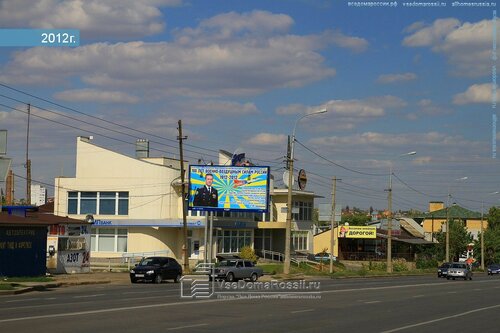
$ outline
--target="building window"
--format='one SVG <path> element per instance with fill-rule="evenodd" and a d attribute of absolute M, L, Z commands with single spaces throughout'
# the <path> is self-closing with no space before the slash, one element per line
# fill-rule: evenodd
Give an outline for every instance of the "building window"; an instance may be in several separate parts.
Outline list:
<path fill-rule="evenodd" d="M 293 231 L 292 234 L 292 241 L 293 249 L 296 251 L 307 251 L 308 249 L 308 236 L 309 232 L 305 231 Z"/>
<path fill-rule="evenodd" d="M 236 253 L 240 252 L 241 248 L 245 246 L 252 246 L 252 234 L 251 230 L 217 230 L 217 253 Z"/>
<path fill-rule="evenodd" d="M 104 252 L 127 252 L 128 232 L 127 228 L 92 228 L 91 233 L 91 251 Z"/>
<path fill-rule="evenodd" d="M 312 220 L 312 216 L 313 206 L 312 202 L 305 202 L 295 201 L 292 206 L 299 208 L 299 210 L 298 214 L 293 214 L 295 221 L 310 221 Z"/>
<path fill-rule="evenodd" d="M 86 214 L 109 215 L 128 215 L 129 203 L 129 192 L 68 192 L 68 214 L 73 214 L 82 215 Z"/>

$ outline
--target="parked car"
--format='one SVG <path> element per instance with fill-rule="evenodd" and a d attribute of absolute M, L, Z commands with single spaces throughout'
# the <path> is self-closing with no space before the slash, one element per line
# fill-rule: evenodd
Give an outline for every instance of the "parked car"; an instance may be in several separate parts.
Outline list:
<path fill-rule="evenodd" d="M 323 262 L 329 262 L 331 257 L 331 254 L 327 252 L 321 252 L 314 255 L 314 261 Z M 336 258 L 334 255 L 333 258 L 334 262 L 336 259 Z"/>
<path fill-rule="evenodd" d="M 166 279 L 172 279 L 178 283 L 182 275 L 182 267 L 174 258 L 166 257 L 148 257 L 142 259 L 134 268 L 130 270 L 130 279 L 133 284 L 139 281 L 147 281 L 159 283 Z"/>
<path fill-rule="evenodd" d="M 248 260 L 238 259 L 228 259 L 220 262 L 214 269 L 213 274 L 209 273 L 209 279 L 221 279 L 225 280 L 229 282 L 235 281 L 239 279 L 249 279 L 254 282 L 258 280 L 263 274 L 263 270 L 260 268 L 255 266 L 252 262 Z"/>
<path fill-rule="evenodd" d="M 445 277 L 449 280 L 451 277 L 454 281 L 456 277 L 457 278 L 462 278 L 467 281 L 467 279 L 472 280 L 472 271 L 471 271 L 466 263 L 459 262 L 455 262 L 451 264 L 451 265 L 448 269 L 447 276 Z"/>
<path fill-rule="evenodd" d="M 488 264 L 487 271 L 488 275 L 499 274 L 500 274 L 500 264 L 490 264 L 489 266 Z"/>
<path fill-rule="evenodd" d="M 440 266 L 438 267 L 437 274 L 438 278 L 442 277 L 446 277 L 447 275 L 448 270 L 451 265 L 451 263 L 449 262 L 445 262 Z"/>

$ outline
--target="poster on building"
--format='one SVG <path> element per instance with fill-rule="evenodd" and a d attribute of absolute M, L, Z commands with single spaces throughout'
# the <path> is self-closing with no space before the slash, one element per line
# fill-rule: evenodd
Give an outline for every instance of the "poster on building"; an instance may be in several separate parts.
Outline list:
<path fill-rule="evenodd" d="M 368 226 L 355 226 L 341 225 L 338 229 L 338 237 L 341 238 L 376 238 L 376 227 Z"/>
<path fill-rule="evenodd" d="M 191 165 L 189 168 L 189 200 L 188 209 L 192 210 L 215 211 L 238 211 L 261 212 L 267 212 L 269 196 L 269 167 L 265 166 L 221 166 L 199 165 Z"/>

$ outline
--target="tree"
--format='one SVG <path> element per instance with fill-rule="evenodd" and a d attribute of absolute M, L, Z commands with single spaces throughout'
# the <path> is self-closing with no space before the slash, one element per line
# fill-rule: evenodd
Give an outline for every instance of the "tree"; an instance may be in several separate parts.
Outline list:
<path fill-rule="evenodd" d="M 343 215 L 341 219 L 341 223 L 349 223 L 349 225 L 359 226 L 363 226 L 367 224 L 371 219 L 371 217 L 366 215 L 367 214 L 354 214 L 352 215 Z"/>
<path fill-rule="evenodd" d="M 449 238 L 449 242 L 450 260 L 454 261 L 458 259 L 466 250 L 467 245 L 472 242 L 473 238 L 471 234 L 466 229 L 463 222 L 455 220 L 449 220 L 449 231 L 450 233 Z M 441 231 L 436 234 L 436 238 L 439 243 L 440 244 L 436 244 L 436 249 L 435 254 L 439 260 L 444 260 L 446 251 L 446 233 Z"/>
<path fill-rule="evenodd" d="M 484 231 L 485 263 L 488 264 L 500 261 L 500 209 L 496 207 L 490 208 L 487 218 L 488 224 L 488 228 Z M 479 249 L 478 254 L 479 260 L 481 256 L 480 249 L 480 239 L 481 235 L 479 235 L 479 240 L 475 242 L 475 249 Z"/>

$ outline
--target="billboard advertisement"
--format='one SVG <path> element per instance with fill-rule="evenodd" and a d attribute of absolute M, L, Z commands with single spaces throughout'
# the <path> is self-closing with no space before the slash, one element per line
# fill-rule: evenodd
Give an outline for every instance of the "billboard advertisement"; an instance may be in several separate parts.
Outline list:
<path fill-rule="evenodd" d="M 191 165 L 189 168 L 189 198 L 188 209 L 192 210 L 215 211 L 238 211 L 261 212 L 267 212 L 269 196 L 269 178 L 270 176 L 269 167 L 257 166 L 235 166 Z"/>
<path fill-rule="evenodd" d="M 376 227 L 372 226 L 351 226 L 341 225 L 338 229 L 338 237 L 341 238 L 376 238 Z"/>

